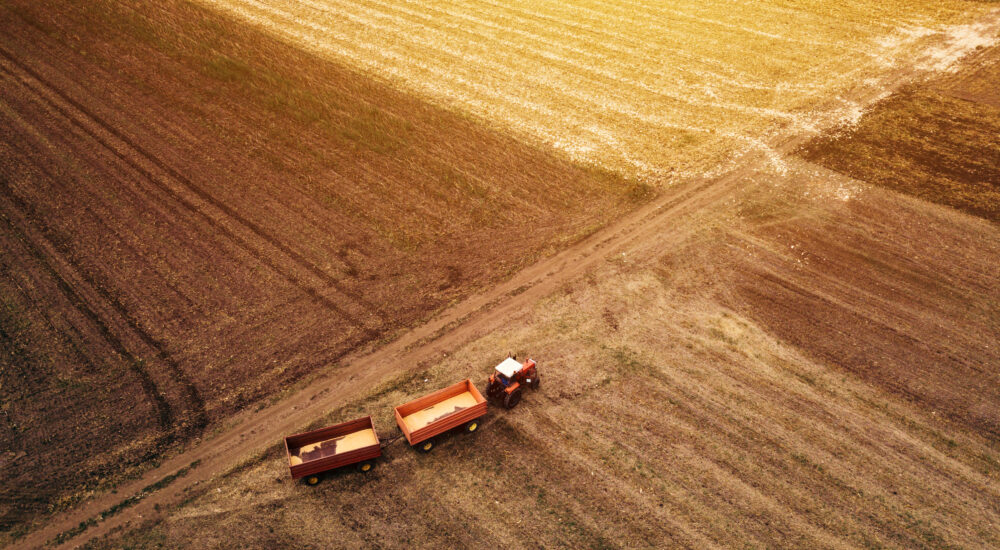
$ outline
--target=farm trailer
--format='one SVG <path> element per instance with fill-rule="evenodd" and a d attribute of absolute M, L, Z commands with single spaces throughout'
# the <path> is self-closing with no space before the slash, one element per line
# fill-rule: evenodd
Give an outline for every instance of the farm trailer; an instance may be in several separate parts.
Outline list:
<path fill-rule="evenodd" d="M 308 432 L 285 437 L 285 447 L 292 479 L 303 479 L 308 485 L 314 485 L 320 482 L 319 473 L 354 464 L 360 472 L 366 473 L 374 467 L 374 460 L 382 455 L 381 446 L 371 416 L 361 418 Z"/>
<path fill-rule="evenodd" d="M 460 382 L 394 408 L 396 421 L 410 445 L 428 453 L 434 446 L 433 437 L 460 426 L 464 426 L 464 431 L 471 433 L 477 431 L 479 424 L 479 418 L 487 413 L 487 402 L 469 379 Z"/>

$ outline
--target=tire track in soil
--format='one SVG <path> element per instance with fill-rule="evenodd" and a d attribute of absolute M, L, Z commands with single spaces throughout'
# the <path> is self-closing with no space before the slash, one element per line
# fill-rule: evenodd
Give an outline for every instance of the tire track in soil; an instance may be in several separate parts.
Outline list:
<path fill-rule="evenodd" d="M 88 338 L 75 326 L 71 323 L 63 329 L 57 327 L 50 312 L 45 310 L 41 315 L 49 332 L 56 333 L 72 331 L 72 336 L 64 334 L 67 347 L 72 350 L 72 354 L 80 364 L 87 367 L 94 372 L 98 371 L 98 364 L 95 358 L 81 347 L 80 343 Z M 30 293 L 18 283 L 10 265 L 0 261 L 0 280 L 5 280 L 12 283 L 23 300 L 28 303 L 36 303 Z M 29 394 L 21 394 L 20 399 L 31 399 L 48 392 L 59 391 L 54 388 L 43 388 Z M 0 217 L 10 225 L 11 221 L 0 213 Z M 0 335 L 7 334 L 0 325 Z"/>
<path fill-rule="evenodd" d="M 11 230 L 6 234 L 19 243 L 44 272 L 31 278 L 48 276 L 49 280 L 43 284 L 49 285 L 53 283 L 74 310 L 81 314 L 85 320 L 94 327 L 136 376 L 144 393 L 150 398 L 160 429 L 142 453 L 133 459 L 137 463 L 154 460 L 161 455 L 162 448 L 176 441 L 177 432 L 173 429 L 174 423 L 173 410 L 168 400 L 163 398 L 156 383 L 145 368 L 143 362 L 136 357 L 101 318 L 100 314 L 96 312 L 49 260 L 47 256 L 38 246 L 4 211 L 3 196 L 0 192 L 0 219 Z M 90 366 L 91 370 L 97 370 L 97 364 L 93 356 L 80 348 L 76 339 L 70 338 L 69 345 L 82 364 Z M 0 491 L 9 493 L 7 498 L 30 500 L 37 498 L 37 491 L 29 487 L 10 487 Z M 9 266 L 4 264 L 0 266 L 0 276 L 13 281 Z M 80 340 L 93 339 L 81 333 L 80 328 L 71 323 L 69 327 Z M 30 394 L 22 395 L 19 399 L 35 399 L 51 390 L 41 390 Z M 53 331 L 59 331 L 47 311 L 43 316 L 48 327 Z M 25 290 L 18 288 L 25 300 L 32 301 Z M 7 185 L 4 176 L 0 173 L 0 185 Z M 8 336 L 0 326 L 0 338 Z M 101 475 L 92 469 L 90 475 Z"/>
<path fill-rule="evenodd" d="M 506 281 L 462 301 L 375 351 L 358 350 L 345 355 L 346 366 L 337 373 L 337 378 L 322 377 L 272 405 L 256 411 L 245 411 L 231 417 L 231 428 L 172 457 L 137 480 L 119 488 L 118 494 L 103 494 L 49 522 L 20 541 L 26 547 L 37 547 L 53 541 L 54 537 L 128 498 L 121 495 L 137 495 L 143 488 L 197 462 L 200 466 L 122 512 L 107 518 L 58 546 L 72 549 L 140 517 L 149 520 L 164 517 L 162 507 L 186 498 L 188 489 L 223 472 L 237 462 L 281 440 L 282 436 L 304 425 L 321 414 L 343 404 L 390 375 L 416 370 L 452 349 L 507 322 L 520 311 L 560 288 L 566 281 L 583 276 L 594 267 L 620 253 L 646 254 L 671 248 L 696 229 L 697 213 L 727 200 L 745 178 L 752 177 L 769 164 L 769 159 L 759 155 L 743 159 L 737 168 L 716 179 L 690 179 L 622 217 L 600 231 L 554 255 L 525 268 Z M 861 85 L 843 97 L 868 106 L 885 92 L 895 91 L 921 71 L 905 66 L 888 72 L 874 85 Z M 785 157 L 811 136 L 794 133 L 774 136 L 770 141 L 773 153 Z"/>
<path fill-rule="evenodd" d="M 199 433 L 209 424 L 204 401 L 194 384 L 178 363 L 171 358 L 164 345 L 139 324 L 118 297 L 111 294 L 96 278 L 71 260 L 73 254 L 68 245 L 69 240 L 51 228 L 31 205 L 16 194 L 6 179 L 0 179 L 0 192 L 24 218 L 25 225 L 35 230 L 74 270 L 87 285 L 112 307 L 125 323 L 170 371 L 172 376 L 182 387 L 193 417 L 193 423 L 181 433 L 186 436 Z M 96 325 L 101 333 L 117 353 L 128 360 L 135 370 L 142 373 L 144 389 L 157 403 L 161 426 L 171 435 L 167 442 L 171 442 L 179 435 L 174 425 L 179 418 L 163 397 L 159 395 L 156 385 L 142 364 L 142 360 L 129 350 L 122 340 L 113 334 L 110 328 L 100 317 L 54 268 L 46 257 L 44 251 L 30 240 L 26 231 L 16 228 L 9 218 L 5 218 L 8 224 L 22 235 L 24 241 L 31 249 L 32 254 L 54 279 L 59 287 L 75 306 Z"/>
<path fill-rule="evenodd" d="M 52 280 L 63 295 L 97 330 L 115 352 L 125 359 L 133 373 L 138 377 L 140 384 L 156 410 L 157 421 L 165 433 L 158 437 L 168 438 L 172 436 L 174 413 L 170 404 L 160 393 L 154 381 L 141 362 L 113 332 L 100 316 L 59 272 L 52 264 L 43 250 L 13 221 L 9 215 L 0 208 L 0 218 L 26 248 L 39 265 Z M 14 195 L 5 177 L 0 172 L 0 194 L 18 210 L 24 211 L 23 201 Z M 94 289 L 93 284 L 88 280 L 88 284 Z M 50 240 L 46 239 L 49 243 L 54 245 Z"/>
<path fill-rule="evenodd" d="M 283 277 L 302 292 L 337 314 L 362 331 L 363 337 L 356 345 L 361 345 L 376 339 L 380 336 L 379 332 L 291 273 L 282 268 L 279 263 L 270 259 L 251 243 L 227 227 L 188 199 L 182 196 L 132 157 L 126 154 L 86 125 L 85 121 L 91 122 L 159 169 L 201 200 L 214 207 L 262 240 L 280 251 L 298 265 L 347 298 L 362 306 L 365 311 L 376 316 L 379 324 L 386 324 L 388 317 L 382 309 L 344 287 L 341 283 L 280 240 L 266 232 L 262 227 L 239 214 L 231 207 L 212 196 L 130 138 L 103 120 L 95 113 L 60 90 L 37 72 L 20 62 L 4 48 L 0 46 L 0 57 L 38 83 L 44 91 L 33 88 L 25 78 L 17 79 L 46 104 L 59 113 L 127 165 L 131 167 L 168 196 L 203 219 L 215 230 L 224 235 L 261 263 Z M 45 92 L 67 104 L 70 108 L 62 106 Z M 78 112 L 83 116 L 73 116 L 70 107 Z"/>
<path fill-rule="evenodd" d="M 16 143 L 7 143 L 10 148 L 19 150 L 26 162 L 30 162 L 35 169 L 50 175 L 52 171 L 46 170 L 44 160 L 36 161 L 33 157 L 34 153 L 57 143 L 50 135 L 43 136 L 34 129 L 21 114 L 9 109 L 8 115 L 14 118 L 22 127 L 37 139 L 32 142 L 25 138 Z M 136 256 L 137 260 L 143 263 L 149 271 L 158 272 L 162 269 L 149 262 L 143 255 L 144 251 L 133 245 L 129 240 L 142 240 L 135 231 L 122 230 L 114 227 L 105 220 L 113 214 L 100 212 L 88 203 L 80 206 L 104 232 L 115 237 Z M 128 193 L 138 203 L 155 204 L 162 207 L 165 213 L 160 212 L 149 206 L 148 211 L 168 218 L 172 216 L 180 219 L 186 217 L 182 211 L 160 197 L 150 193 L 143 194 L 132 188 L 123 188 L 123 192 Z M 159 282 L 171 291 L 173 297 L 185 303 L 187 307 L 194 309 L 201 308 L 191 297 L 184 293 L 178 286 L 163 275 Z M 69 160 L 64 157 L 60 160 L 70 162 L 72 168 L 82 173 L 86 169 L 83 164 L 92 169 L 100 169 L 99 161 L 77 159 Z M 72 151 L 74 146 L 71 140 L 79 135 L 67 131 L 65 135 L 60 135 L 57 147 L 64 146 L 66 151 Z M 50 184 L 61 188 L 68 193 L 82 190 L 72 188 L 65 178 L 51 178 Z M 100 195 L 90 189 L 82 189 L 90 201 L 99 204 L 103 201 Z M 219 253 L 235 263 L 242 259 L 229 250 L 223 248 Z M 9 75 L 2 66 L 0 66 L 0 75 Z M 127 174 L 121 173 L 118 180 L 127 180 Z M 4 104 L 0 101 L 0 108 L 5 108 Z M 51 109 L 45 109 L 46 113 L 51 113 Z"/>
<path fill-rule="evenodd" d="M 195 384 L 171 356 L 163 343 L 149 333 L 128 310 L 118 297 L 111 294 L 106 285 L 102 285 L 95 275 L 74 262 L 69 239 L 52 228 L 32 205 L 16 194 L 9 181 L 3 178 L 0 182 L 0 196 L 6 197 L 23 217 L 25 226 L 33 228 L 80 278 L 109 305 L 126 324 L 170 371 L 173 379 L 180 385 L 189 407 L 185 410 L 194 420 L 178 432 L 175 422 L 182 419 L 160 394 L 157 384 L 142 365 L 142 360 L 130 351 L 121 339 L 114 336 L 108 325 L 100 319 L 100 315 L 77 294 L 78 300 L 71 300 L 74 306 L 83 303 L 91 314 L 84 313 L 90 320 L 99 322 L 99 330 L 105 338 L 114 337 L 115 341 L 108 340 L 116 352 L 141 371 L 148 380 L 142 385 L 156 402 L 162 401 L 164 405 L 157 405 L 161 426 L 169 436 L 162 443 L 168 444 L 176 440 L 200 434 L 208 424 L 208 417 L 204 401 Z M 44 250 L 32 243 L 32 253 L 39 262 L 43 262 L 49 272 L 58 275 L 53 265 L 44 256 Z M 60 180 L 45 164 L 33 162 L 33 166 L 52 181 Z M 61 288 L 71 288 L 60 274 Z M 19 231 L 25 241 L 31 243 L 26 231 Z M 0 74 L 10 74 L 0 65 Z M 166 412 L 161 411 L 165 404 Z"/>

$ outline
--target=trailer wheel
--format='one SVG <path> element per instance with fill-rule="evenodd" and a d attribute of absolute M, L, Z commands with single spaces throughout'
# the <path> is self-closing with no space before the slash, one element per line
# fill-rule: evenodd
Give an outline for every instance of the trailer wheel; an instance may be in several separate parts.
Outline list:
<path fill-rule="evenodd" d="M 321 479 L 320 479 L 319 475 L 311 475 L 304 478 L 303 480 L 307 485 L 314 486 L 320 483 Z"/>
<path fill-rule="evenodd" d="M 477 421 L 479 420 L 472 420 L 465 425 L 465 431 L 469 433 L 473 433 L 473 432 L 477 431 L 479 422 Z"/>
<path fill-rule="evenodd" d="M 511 393 L 507 394 L 504 400 L 504 404 L 507 409 L 512 409 L 517 405 L 521 398 L 521 388 L 516 388 Z"/>
<path fill-rule="evenodd" d="M 374 460 L 368 460 L 360 462 L 357 466 L 357 470 L 362 473 L 367 473 L 374 469 L 375 465 Z"/>
<path fill-rule="evenodd" d="M 426 453 L 430 452 L 434 446 L 433 440 L 428 440 L 418 445 L 418 448 L 421 452 Z"/>

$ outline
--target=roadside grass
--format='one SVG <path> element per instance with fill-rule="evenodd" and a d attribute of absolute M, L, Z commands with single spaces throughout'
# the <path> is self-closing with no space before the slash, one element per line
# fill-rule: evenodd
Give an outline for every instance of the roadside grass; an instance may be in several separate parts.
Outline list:
<path fill-rule="evenodd" d="M 177 479 L 184 476 L 199 465 L 199 461 L 195 461 L 175 472 L 145 487 L 138 493 L 129 496 L 118 503 L 101 512 L 97 517 L 89 518 L 74 528 L 59 534 L 53 539 L 52 544 L 59 545 L 76 536 L 106 519 L 138 503 L 150 494 L 167 486 Z"/>

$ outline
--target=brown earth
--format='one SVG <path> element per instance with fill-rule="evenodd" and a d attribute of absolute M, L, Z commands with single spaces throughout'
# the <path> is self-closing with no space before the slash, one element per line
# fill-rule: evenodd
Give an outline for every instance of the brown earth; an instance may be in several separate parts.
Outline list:
<path fill-rule="evenodd" d="M 752 305 L 749 313 L 775 333 L 813 355 L 838 364 L 869 381 L 995 437 L 1000 436 L 1000 348 L 997 344 L 1000 310 L 996 268 L 1000 244 L 995 235 L 926 231 L 927 216 L 857 203 L 855 215 L 869 221 L 862 226 L 833 227 L 829 221 L 807 227 L 779 222 L 767 227 L 765 237 L 796 248 L 759 250 L 760 256 L 746 270 L 754 275 L 737 287 Z M 841 129 L 807 143 L 798 151 L 803 157 L 850 177 L 1000 222 L 1000 48 L 978 49 L 956 70 L 913 84 L 878 104 L 855 126 Z M 933 260 L 943 255 L 956 255 L 954 263 L 938 263 Z M 901 224 L 912 227 L 903 233 L 896 228 Z M 825 251 L 822 255 L 808 254 L 813 248 Z"/>
<path fill-rule="evenodd" d="M 563 271 L 497 306 L 488 320 L 478 317 L 411 353 L 413 358 L 438 357 L 438 364 L 392 377 L 360 398 L 325 396 L 296 403 L 318 412 L 331 403 L 344 405 L 315 422 L 328 423 L 371 413 L 382 430 L 392 426 L 391 407 L 462 377 L 484 380 L 500 350 L 513 349 L 539 360 L 542 385 L 512 412 L 493 408 L 480 433 L 446 437 L 431 455 L 420 455 L 400 444 L 391 445 L 373 476 L 333 472 L 317 490 L 290 482 L 278 444 L 203 485 L 193 484 L 137 505 L 131 519 L 113 518 L 120 530 L 89 547 L 457 547 L 461 546 L 922 548 L 1000 546 L 1000 450 L 997 446 L 1000 291 L 994 267 L 1000 257 L 1000 228 L 989 222 L 847 177 L 788 156 L 788 173 L 782 176 L 748 168 L 711 183 L 693 184 L 637 213 L 598 244 L 553 258 Z M 281 431 L 274 425 L 260 428 L 270 438 Z M 403 368 L 404 349 L 392 360 Z M 359 373 L 375 367 L 359 360 Z M 175 503 L 164 513 L 155 503 Z M 963 72 L 980 69 L 973 59 Z"/>
<path fill-rule="evenodd" d="M 540 361 L 541 386 L 511 412 L 494 406 L 477 434 L 446 436 L 429 455 L 419 454 L 400 441 L 390 446 L 372 475 L 334 471 L 316 489 L 290 481 L 279 441 L 220 476 L 173 494 L 166 511 L 141 502 L 123 528 L 88 548 L 394 547 L 619 547 L 974 548 L 1000 545 L 1000 450 L 989 427 L 1000 403 L 993 392 L 975 396 L 979 416 L 947 399 L 985 375 L 965 366 L 995 370 L 999 291 L 982 267 L 1000 256 L 997 246 L 970 248 L 972 242 L 1000 242 L 996 225 L 831 174 L 817 179 L 815 165 L 792 162 L 786 178 L 762 174 L 719 184 L 728 192 L 712 209 L 664 207 L 664 217 L 648 216 L 658 237 L 629 240 L 574 278 L 477 329 L 467 344 L 442 343 L 438 364 L 397 376 L 316 421 L 327 424 L 371 413 L 382 436 L 393 434 L 392 406 L 467 376 L 481 382 L 509 348 Z M 921 264 L 887 280 L 892 285 L 934 273 L 918 301 L 884 295 L 868 268 L 853 269 L 858 252 L 899 263 L 942 235 L 966 245 L 936 248 Z M 954 355 L 925 385 L 945 391 L 915 398 L 886 382 L 904 374 L 893 368 L 916 357 L 915 368 L 925 372 L 942 353 Z M 952 330 L 930 330 L 953 321 L 985 343 L 963 348 Z M 815 338 L 840 347 L 823 356 L 806 344 Z M 875 321 L 894 323 L 904 341 L 889 339 Z M 971 314 L 955 310 L 956 292 L 969 297 Z M 801 297 L 814 294 L 830 299 L 826 310 Z M 859 237 L 884 232 L 892 236 L 882 241 Z M 775 322 L 778 311 L 792 316 L 789 323 Z M 307 403 L 304 412 L 324 410 L 320 403 Z M 925 323 L 909 323 L 905 315 L 918 315 Z M 850 198 L 839 195 L 850 184 Z"/>
<path fill-rule="evenodd" d="M 361 348 L 377 345 L 473 290 L 487 286 L 607 223 L 648 194 L 641 185 L 578 167 L 406 95 L 179 0 L 163 2 L 4 2 L 0 9 L 0 294 L 0 409 L 4 414 L 0 433 L 0 531 L 6 536 L 24 531 L 35 519 L 153 466 L 165 451 L 202 434 L 220 420 Z"/>
<path fill-rule="evenodd" d="M 973 232 L 927 231 L 940 223 L 923 212 L 900 208 L 894 201 L 850 201 L 850 217 L 812 220 L 778 220 L 728 244 L 737 256 L 732 291 L 739 299 L 728 302 L 777 338 L 809 354 L 817 360 L 848 371 L 871 384 L 897 394 L 935 414 L 947 416 L 991 438 L 1000 437 L 1000 296 L 995 269 L 1000 253 L 998 234 L 983 227 Z M 942 257 L 954 258 L 952 262 L 941 262 Z"/>
<path fill-rule="evenodd" d="M 994 48 L 979 50 L 968 58 L 965 70 L 909 86 L 882 102 L 858 123 L 807 143 L 799 153 L 807 159 L 857 179 L 961 210 L 1000 223 L 1000 92 L 1000 54 Z"/>
<path fill-rule="evenodd" d="M 525 270 L 485 293 L 473 296 L 378 351 L 346 358 L 349 368 L 340 378 L 321 379 L 260 412 L 243 411 L 234 418 L 234 426 L 172 458 L 114 496 L 105 493 L 23 540 L 36 545 L 141 491 L 144 485 L 182 470 L 185 476 L 108 518 L 69 545 L 118 529 L 94 547 L 572 546 L 990 547 L 1000 544 L 996 395 L 987 391 L 972 405 L 961 400 L 963 390 L 990 385 L 995 372 L 1000 328 L 995 266 L 1000 233 L 995 224 L 868 185 L 788 157 L 789 173 L 779 177 L 750 165 L 715 182 L 687 182 L 593 237 Z M 418 455 L 396 442 L 371 478 L 336 472 L 316 491 L 288 482 L 279 436 L 307 425 L 373 414 L 381 434 L 393 425 L 390 407 L 466 376 L 481 380 L 507 349 L 530 353 L 541 362 L 542 386 L 511 413 L 494 410 L 474 441 L 448 436 L 432 455 Z M 950 355 L 941 372 L 926 358 Z M 930 380 L 906 372 L 909 360 Z"/>

